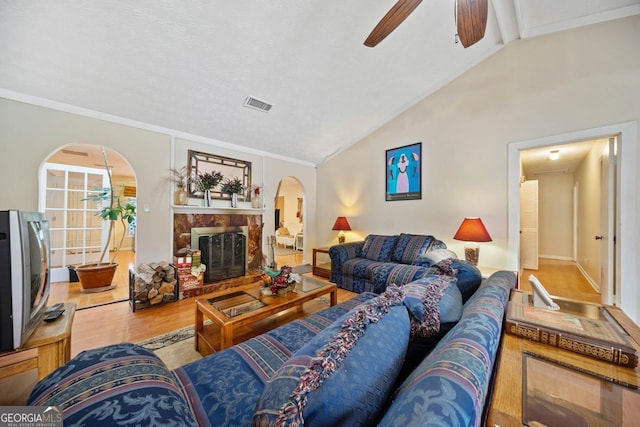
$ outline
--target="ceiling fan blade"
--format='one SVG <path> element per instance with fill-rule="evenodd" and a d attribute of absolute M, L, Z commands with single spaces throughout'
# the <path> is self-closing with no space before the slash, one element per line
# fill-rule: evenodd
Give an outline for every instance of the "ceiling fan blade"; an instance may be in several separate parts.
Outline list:
<path fill-rule="evenodd" d="M 374 47 L 383 40 L 411 14 L 416 7 L 420 4 L 422 0 L 399 0 L 380 21 L 373 30 L 363 44 L 368 47 Z"/>
<path fill-rule="evenodd" d="M 456 10 L 457 32 L 462 45 L 466 48 L 476 43 L 484 37 L 487 22 L 488 6 L 488 0 L 457 0 L 456 5 Z"/>

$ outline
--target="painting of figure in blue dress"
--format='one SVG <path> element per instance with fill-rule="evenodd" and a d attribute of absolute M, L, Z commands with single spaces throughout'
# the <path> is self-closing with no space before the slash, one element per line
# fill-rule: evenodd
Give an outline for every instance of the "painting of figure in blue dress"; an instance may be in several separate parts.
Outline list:
<path fill-rule="evenodd" d="M 386 169 L 386 201 L 405 200 L 421 199 L 421 162 L 422 158 L 421 149 L 421 143 L 414 144 L 392 149 L 386 151 L 385 165 Z"/>

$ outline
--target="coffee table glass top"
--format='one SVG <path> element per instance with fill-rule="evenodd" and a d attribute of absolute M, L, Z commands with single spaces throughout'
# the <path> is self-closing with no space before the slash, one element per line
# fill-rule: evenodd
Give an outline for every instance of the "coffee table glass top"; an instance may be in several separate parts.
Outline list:
<path fill-rule="evenodd" d="M 206 299 L 207 303 L 219 312 L 228 318 L 232 318 L 247 313 L 252 312 L 278 301 L 270 298 L 264 301 L 260 295 L 258 283 L 255 283 L 255 288 L 240 290 Z M 301 294 L 311 292 L 328 285 L 326 281 L 320 281 L 310 277 L 302 276 L 301 282 L 297 283 L 294 292 Z M 287 297 L 273 296 L 278 299 Z"/>
<path fill-rule="evenodd" d="M 253 295 L 242 291 L 238 291 L 233 293 L 207 299 L 207 302 L 227 317 L 231 318 L 236 316 L 256 310 L 265 306 L 266 304 Z"/>
<path fill-rule="evenodd" d="M 313 278 L 305 276 L 301 276 L 301 282 L 296 285 L 295 291 L 308 292 L 312 291 L 321 287 L 327 285 L 327 282 L 317 280 Z"/>

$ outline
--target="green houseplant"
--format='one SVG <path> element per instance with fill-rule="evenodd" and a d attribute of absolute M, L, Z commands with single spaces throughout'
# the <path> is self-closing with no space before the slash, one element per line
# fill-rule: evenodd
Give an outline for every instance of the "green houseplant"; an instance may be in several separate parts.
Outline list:
<path fill-rule="evenodd" d="M 125 233 L 124 233 L 117 244 L 112 257 L 110 261 L 105 261 L 105 257 L 109 249 L 115 224 L 116 222 L 120 222 L 124 229 L 136 220 L 136 206 L 130 203 L 122 203 L 119 196 L 113 193 L 113 185 L 111 173 L 105 149 L 102 146 L 102 152 L 109 183 L 109 187 L 102 188 L 91 194 L 84 200 L 94 202 L 103 203 L 97 214 L 104 220 L 109 222 L 109 229 L 108 236 L 103 248 L 99 259 L 97 263 L 84 264 L 76 267 L 77 274 L 84 292 L 98 292 L 114 288 L 112 281 L 118 265 L 115 261 L 124 241 Z"/>
<path fill-rule="evenodd" d="M 227 178 L 223 183 L 221 187 L 221 192 L 228 194 L 230 194 L 231 198 L 231 206 L 235 208 L 237 205 L 237 195 L 245 190 L 245 188 L 242 182 L 237 176 L 232 179 Z"/>
<path fill-rule="evenodd" d="M 215 171 L 211 171 L 213 172 L 200 173 L 192 180 L 197 190 L 203 193 L 204 205 L 209 208 L 211 201 L 211 191 L 223 180 L 223 176 L 221 172 Z"/>

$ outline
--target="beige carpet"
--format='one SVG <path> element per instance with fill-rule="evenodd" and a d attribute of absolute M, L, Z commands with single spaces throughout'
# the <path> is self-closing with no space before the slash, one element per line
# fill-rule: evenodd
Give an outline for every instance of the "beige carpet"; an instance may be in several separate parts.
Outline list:
<path fill-rule="evenodd" d="M 194 328 L 190 326 L 184 328 L 161 335 L 138 343 L 138 345 L 153 351 L 165 364 L 171 370 L 190 362 L 203 358 L 194 348 Z"/>

